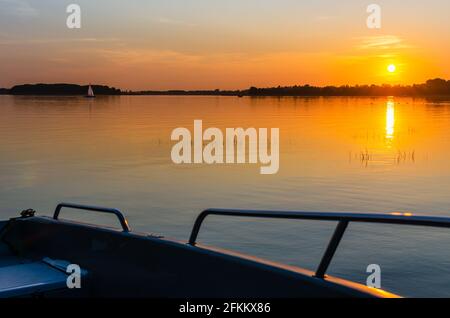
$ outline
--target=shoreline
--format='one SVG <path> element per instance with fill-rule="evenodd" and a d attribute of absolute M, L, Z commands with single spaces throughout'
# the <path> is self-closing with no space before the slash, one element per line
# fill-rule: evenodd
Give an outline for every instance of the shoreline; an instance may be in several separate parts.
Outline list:
<path fill-rule="evenodd" d="M 172 94 L 168 93 L 148 94 L 123 93 L 121 94 L 96 94 L 97 97 L 129 96 L 197 96 L 236 97 L 240 98 L 249 97 L 253 98 L 268 97 L 328 97 L 332 98 L 339 97 L 363 97 L 367 98 L 390 97 L 429 98 L 450 98 L 450 94 L 421 95 L 391 95 L 387 94 L 381 95 L 350 95 L 352 94 L 346 95 L 288 95 L 290 94 L 282 95 L 250 95 L 246 94 L 242 95 L 236 94 L 189 94 L 190 93 L 182 94 Z M 0 96 L 18 96 L 25 97 L 23 96 L 34 97 L 85 97 L 85 95 L 65 94 L 0 94 Z"/>
<path fill-rule="evenodd" d="M 233 89 L 229 90 L 213 89 L 215 90 L 208 89 L 186 90 L 181 89 L 163 90 L 142 90 L 138 91 L 126 90 L 105 85 L 97 85 L 93 84 L 85 85 L 61 83 L 51 84 L 39 83 L 41 84 L 26 84 L 16 85 L 10 88 L 0 88 L 0 95 L 27 96 L 85 96 L 90 89 L 97 96 L 211 96 L 261 97 L 386 97 L 390 96 L 399 97 L 421 97 L 446 98 L 450 96 L 450 80 L 446 80 L 438 78 L 428 80 L 424 83 L 420 84 L 406 85 L 368 85 L 315 86 L 307 85 L 283 86 L 259 88 L 253 86 L 247 89 Z"/>

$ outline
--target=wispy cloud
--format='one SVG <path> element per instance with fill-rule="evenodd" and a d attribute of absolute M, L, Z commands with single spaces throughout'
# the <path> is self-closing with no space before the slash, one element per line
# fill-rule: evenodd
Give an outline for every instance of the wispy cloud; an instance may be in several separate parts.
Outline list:
<path fill-rule="evenodd" d="M 392 35 L 380 35 L 378 36 L 369 36 L 357 38 L 358 43 L 356 48 L 363 49 L 396 49 L 411 48 L 412 46 L 405 43 L 405 42 L 402 38 Z"/>
<path fill-rule="evenodd" d="M 122 65 L 144 65 L 150 63 L 154 63 L 171 65 L 180 63 L 183 64 L 189 64 L 199 62 L 202 58 L 202 56 L 196 55 L 192 55 L 170 50 L 139 49 L 125 48 L 119 49 L 98 49 L 94 51 L 95 54 L 100 55 L 102 59 L 107 59 L 114 63 Z"/>
<path fill-rule="evenodd" d="M 27 1 L 23 0 L 0 0 L 1 12 L 1 13 L 9 15 L 19 16 L 24 17 L 28 17 L 37 16 L 39 13 L 37 9 L 30 5 Z"/>
<path fill-rule="evenodd" d="M 177 20 L 169 18 L 163 17 L 159 17 L 161 18 L 156 19 L 156 22 L 162 24 L 170 25 L 189 26 L 195 26 L 195 24 L 180 20 Z"/>
<path fill-rule="evenodd" d="M 320 21 L 325 21 L 330 20 L 334 18 L 333 16 L 325 15 L 318 15 L 320 16 L 316 16 L 315 19 L 315 20 Z"/>
<path fill-rule="evenodd" d="M 3 36 L 0 33 L 0 45 L 30 45 L 37 44 L 35 45 L 46 44 L 50 44 L 73 43 L 111 43 L 122 44 L 121 40 L 117 38 L 51 38 L 29 39 L 22 39 L 12 38 L 7 36 Z"/>

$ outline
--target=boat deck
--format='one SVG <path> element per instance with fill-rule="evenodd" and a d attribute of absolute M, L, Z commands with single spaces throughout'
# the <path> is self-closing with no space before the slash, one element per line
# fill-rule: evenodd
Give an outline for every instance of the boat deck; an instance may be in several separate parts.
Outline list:
<path fill-rule="evenodd" d="M 250 297 L 263 298 L 336 297 L 385 297 L 394 295 L 353 283 L 342 281 L 336 281 L 330 278 L 321 279 L 306 271 L 299 268 L 285 266 L 217 249 L 191 245 L 166 239 L 86 225 L 43 217 L 14 218 L 0 236 L 0 240 L 9 245 L 16 253 L 7 255 L 6 259 L 10 257 L 41 263 L 44 258 L 67 260 L 78 265 L 89 273 L 89 288 L 82 282 L 81 294 L 91 297 L 141 297 L 164 298 L 246 298 Z M 42 283 L 45 277 L 50 278 L 50 274 L 37 267 L 19 267 L 15 270 L 35 270 Z M 54 292 L 54 286 L 47 283 L 48 290 L 32 290 L 33 294 L 39 293 L 42 297 L 59 294 Z M 8 266 L 0 268 L 0 275 L 4 270 L 4 277 L 16 277 L 19 273 L 9 272 Z M 1 296 L 8 297 L 16 294 L 5 291 Z M 0 288 L 11 288 L 2 282 Z M 63 277 L 59 275 L 59 283 L 63 283 Z M 28 294 L 24 290 L 20 295 Z"/>
<path fill-rule="evenodd" d="M 326 272 L 349 222 L 362 222 L 439 227 L 450 228 L 450 218 L 387 214 L 378 214 L 299 212 L 232 210 L 213 209 L 202 212 L 196 220 L 189 241 L 185 243 L 151 235 L 132 232 L 125 217 L 119 210 L 69 204 L 59 204 L 53 217 L 38 217 L 28 213 L 0 224 L 0 297 L 29 296 L 70 297 L 76 295 L 96 297 L 204 298 L 299 298 L 312 297 L 316 298 L 339 297 L 399 297 L 390 293 L 353 282 L 328 276 Z M 298 219 L 333 221 L 338 223 L 318 267 L 314 272 L 293 266 L 275 263 L 250 256 L 197 244 L 197 237 L 204 219 L 210 215 L 220 215 L 246 217 Z M 115 214 L 120 222 L 121 230 L 101 227 L 58 219 L 62 208 L 70 208 Z M 65 270 L 68 264 L 77 264 L 83 271 L 82 288 L 78 290 L 68 289 L 66 285 L 67 274 Z"/>

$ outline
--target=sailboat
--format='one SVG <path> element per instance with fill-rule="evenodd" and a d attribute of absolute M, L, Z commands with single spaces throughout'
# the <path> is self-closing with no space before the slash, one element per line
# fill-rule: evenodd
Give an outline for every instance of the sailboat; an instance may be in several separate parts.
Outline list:
<path fill-rule="evenodd" d="M 88 90 L 88 92 L 86 96 L 84 97 L 89 98 L 95 98 L 95 96 L 92 88 L 91 85 L 89 85 Z"/>

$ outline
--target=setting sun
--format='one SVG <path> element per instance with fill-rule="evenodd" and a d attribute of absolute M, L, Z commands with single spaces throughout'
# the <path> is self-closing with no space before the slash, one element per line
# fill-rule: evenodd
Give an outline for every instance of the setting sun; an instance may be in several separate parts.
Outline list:
<path fill-rule="evenodd" d="M 396 66 L 394 64 L 390 64 L 387 69 L 390 73 L 394 73 L 396 70 Z"/>

